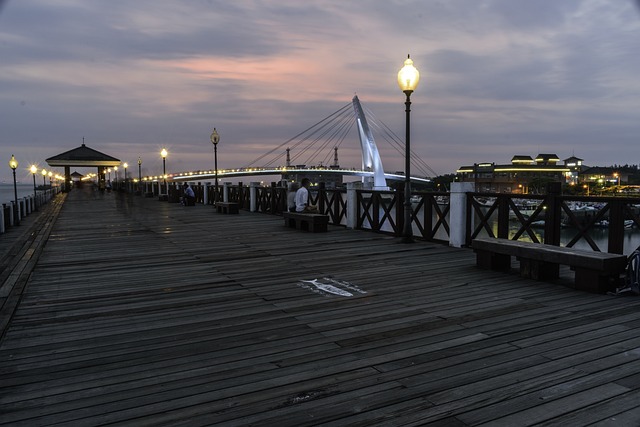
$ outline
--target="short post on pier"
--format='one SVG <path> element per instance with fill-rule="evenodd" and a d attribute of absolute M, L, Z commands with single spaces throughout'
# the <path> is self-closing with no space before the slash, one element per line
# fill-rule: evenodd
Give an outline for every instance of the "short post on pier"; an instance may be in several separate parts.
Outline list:
<path fill-rule="evenodd" d="M 362 182 L 348 182 L 347 185 L 346 215 L 346 225 L 347 229 L 355 229 L 357 225 L 357 215 L 358 209 L 357 202 L 358 204 L 357 190 L 362 188 Z"/>
<path fill-rule="evenodd" d="M 6 232 L 5 225 L 5 213 L 6 205 L 4 204 L 2 204 L 0 210 L 0 234 L 2 234 Z"/>
<path fill-rule="evenodd" d="M 257 210 L 257 189 L 260 185 L 260 183 L 256 182 L 251 182 L 250 185 L 250 212 L 256 212 Z"/>
<path fill-rule="evenodd" d="M 472 182 L 451 182 L 450 201 L 450 234 L 449 245 L 453 247 L 463 247 L 466 243 L 466 223 L 467 197 L 466 193 L 475 191 L 475 184 Z"/>
<path fill-rule="evenodd" d="M 223 185 L 223 202 L 229 202 L 229 189 L 231 185 L 231 183 L 229 182 L 225 182 Z"/>

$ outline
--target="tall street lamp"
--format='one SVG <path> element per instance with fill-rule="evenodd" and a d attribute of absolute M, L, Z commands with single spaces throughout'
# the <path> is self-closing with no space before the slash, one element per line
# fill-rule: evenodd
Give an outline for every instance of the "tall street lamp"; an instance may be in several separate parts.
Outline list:
<path fill-rule="evenodd" d="M 36 174 L 38 170 L 36 165 L 31 165 L 30 170 L 33 176 L 34 197 L 34 209 L 37 210 L 37 199 L 36 180 Z"/>
<path fill-rule="evenodd" d="M 217 145 L 220 141 L 220 137 L 215 127 L 210 137 L 210 139 L 214 147 L 214 159 L 215 181 L 215 187 L 214 202 L 216 202 L 218 197 L 218 177 L 217 154 Z"/>
<path fill-rule="evenodd" d="M 53 175 L 52 171 L 49 171 L 48 173 L 50 188 L 52 188 L 52 179 Z"/>
<path fill-rule="evenodd" d="M 410 107 L 411 103 L 410 96 L 416 88 L 419 82 L 419 72 L 414 66 L 409 54 L 403 67 L 398 73 L 397 79 L 400 89 L 405 93 L 406 97 L 405 105 L 406 119 L 405 152 L 405 160 L 404 219 L 402 238 L 402 243 L 413 243 L 412 218 L 410 172 Z"/>
<path fill-rule="evenodd" d="M 165 187 L 165 191 L 167 191 L 166 188 L 166 158 L 168 154 L 167 150 L 164 147 L 160 153 L 163 161 L 163 182 Z"/>
<path fill-rule="evenodd" d="M 142 183 L 141 174 L 141 167 L 142 161 L 140 157 L 138 157 L 138 162 L 137 160 L 138 166 L 139 177 L 138 180 L 138 191 L 141 192 L 141 181 Z"/>
<path fill-rule="evenodd" d="M 47 171 L 43 168 L 41 172 L 43 177 L 43 188 L 47 189 L 46 188 L 46 182 L 45 180 L 47 175 Z"/>
<path fill-rule="evenodd" d="M 108 183 L 110 187 L 111 185 L 111 168 L 109 168 L 107 169 L 108 175 Z"/>
<path fill-rule="evenodd" d="M 10 167 L 13 171 L 14 193 L 14 198 L 15 202 L 14 207 L 14 225 L 20 225 L 20 220 L 18 210 L 18 203 L 17 188 L 16 173 L 16 169 L 18 166 L 18 162 L 12 154 L 9 164 Z"/>
<path fill-rule="evenodd" d="M 125 162 L 123 165 L 124 169 L 124 181 L 125 189 L 126 191 L 128 186 L 127 181 L 127 173 L 128 163 Z"/>

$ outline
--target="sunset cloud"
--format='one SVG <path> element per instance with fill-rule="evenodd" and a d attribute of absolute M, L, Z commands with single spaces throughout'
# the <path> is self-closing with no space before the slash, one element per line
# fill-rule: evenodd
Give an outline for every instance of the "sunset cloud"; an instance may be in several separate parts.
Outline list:
<path fill-rule="evenodd" d="M 43 159 L 79 145 L 84 135 L 89 145 L 126 161 L 142 156 L 148 169 L 162 167 L 157 155 L 158 146 L 172 145 L 170 167 L 200 169 L 210 167 L 211 148 L 208 136 L 215 125 L 221 133 L 221 167 L 242 166 L 345 105 L 356 92 L 363 103 L 398 134 L 404 133 L 404 99 L 394 78 L 408 52 L 423 76 L 412 102 L 414 150 L 439 173 L 450 173 L 460 165 L 483 161 L 506 162 L 514 155 L 551 151 L 563 158 L 575 154 L 591 164 L 608 165 L 638 158 L 640 72 L 640 11 L 633 0 L 544 0 L 428 1 L 408 0 L 352 2 L 333 0 L 226 1 L 218 0 L 177 2 L 148 0 L 96 2 L 81 0 L 12 0 L 0 9 L 0 84 L 4 90 L 0 105 L 0 160 L 10 151 L 20 158 Z M 358 166 L 356 132 L 341 150 L 341 164 Z M 401 170 L 404 160 L 392 149 L 380 146 L 386 169 Z M 0 179 L 9 179 L 6 169 L 0 169 Z"/>

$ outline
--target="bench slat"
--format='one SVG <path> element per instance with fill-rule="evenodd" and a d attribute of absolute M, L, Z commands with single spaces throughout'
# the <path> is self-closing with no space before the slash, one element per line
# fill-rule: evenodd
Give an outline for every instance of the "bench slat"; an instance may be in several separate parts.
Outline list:
<path fill-rule="evenodd" d="M 518 258 L 526 258 L 546 262 L 613 272 L 618 271 L 626 266 L 626 256 L 618 254 L 613 254 L 604 252 L 590 251 L 529 242 L 516 241 L 505 239 L 498 239 L 480 238 L 472 240 L 472 246 L 474 250 L 482 250 L 500 254 L 514 256 Z"/>
<path fill-rule="evenodd" d="M 312 232 L 324 232 L 328 231 L 329 216 L 327 215 L 306 213 L 288 212 L 283 212 L 283 217 L 285 221 L 285 226 L 298 229 L 305 230 Z"/>
<path fill-rule="evenodd" d="M 496 270 L 511 270 L 511 256 L 515 256 L 520 262 L 520 275 L 538 280 L 554 279 L 559 277 L 559 265 L 569 265 L 575 272 L 575 288 L 597 292 L 603 292 L 614 288 L 618 279 L 626 266 L 627 258 L 623 255 L 569 248 L 537 243 L 495 238 L 480 238 L 472 240 L 472 246 L 477 256 L 477 265 L 482 268 L 488 268 Z"/>

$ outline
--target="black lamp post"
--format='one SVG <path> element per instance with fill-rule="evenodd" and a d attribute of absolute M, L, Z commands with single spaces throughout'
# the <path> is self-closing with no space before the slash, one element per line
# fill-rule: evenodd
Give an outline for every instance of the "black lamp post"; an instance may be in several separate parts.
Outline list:
<path fill-rule="evenodd" d="M 30 170 L 33 176 L 34 197 L 34 210 L 37 210 L 37 199 L 36 180 L 37 166 L 33 165 L 31 165 Z"/>
<path fill-rule="evenodd" d="M 398 73 L 398 83 L 401 90 L 405 93 L 406 97 L 405 106 L 406 117 L 405 156 L 405 174 L 404 203 L 404 220 L 402 236 L 402 243 L 413 243 L 412 220 L 411 191 L 410 174 L 410 107 L 411 103 L 410 96 L 417 86 L 419 81 L 419 71 L 413 66 L 413 62 L 408 55 L 403 67 Z"/>
<path fill-rule="evenodd" d="M 138 191 L 141 192 L 142 181 L 141 176 L 141 167 L 142 161 L 140 157 L 138 157 L 138 170 L 139 174 L 138 181 Z"/>
<path fill-rule="evenodd" d="M 107 169 L 108 175 L 108 183 L 110 187 L 111 185 L 111 168 L 109 168 Z"/>
<path fill-rule="evenodd" d="M 41 174 L 42 172 L 43 180 L 43 188 L 46 189 L 46 182 L 45 180 L 47 175 L 47 171 L 44 169 L 42 169 Z"/>
<path fill-rule="evenodd" d="M 167 150 L 164 147 L 160 153 L 163 161 L 163 183 L 165 187 L 165 192 L 166 190 L 168 194 L 168 190 L 166 187 L 167 183 L 166 182 L 166 158 L 168 154 Z"/>
<path fill-rule="evenodd" d="M 218 177 L 217 154 L 217 146 L 220 140 L 220 137 L 215 127 L 210 137 L 210 139 L 214 147 L 214 159 L 215 181 L 215 185 L 214 202 L 217 202 L 218 194 Z"/>
<path fill-rule="evenodd" d="M 48 187 L 52 188 L 52 179 L 53 175 L 52 171 L 50 171 L 48 172 L 49 182 L 50 186 Z"/>
<path fill-rule="evenodd" d="M 116 166 L 114 166 L 115 179 L 116 185 L 116 190 L 119 190 L 120 183 L 118 177 L 118 167 Z"/>
<path fill-rule="evenodd" d="M 16 176 L 16 168 L 18 167 L 18 163 L 13 154 L 9 162 L 10 167 L 13 171 L 14 194 L 14 198 L 15 202 L 14 207 L 14 225 L 20 225 L 20 221 L 18 207 L 17 185 Z"/>
<path fill-rule="evenodd" d="M 125 162 L 123 166 L 124 168 L 124 181 L 125 191 L 128 191 L 127 174 L 128 163 Z"/>

